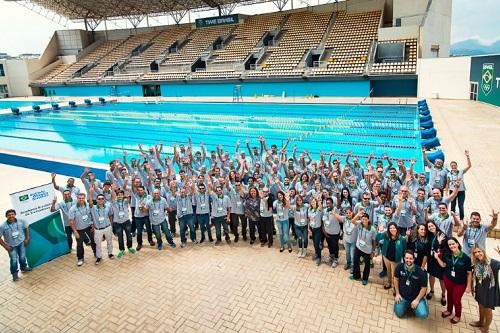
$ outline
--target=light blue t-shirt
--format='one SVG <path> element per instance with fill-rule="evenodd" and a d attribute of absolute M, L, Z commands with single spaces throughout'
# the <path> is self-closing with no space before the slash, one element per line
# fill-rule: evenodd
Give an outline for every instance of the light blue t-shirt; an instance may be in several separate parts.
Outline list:
<path fill-rule="evenodd" d="M 3 238 L 5 243 L 10 246 L 13 247 L 20 245 L 25 239 L 24 229 L 28 228 L 29 224 L 24 220 L 16 219 L 16 221 L 9 223 L 6 221 L 0 224 L 0 234 Z"/>

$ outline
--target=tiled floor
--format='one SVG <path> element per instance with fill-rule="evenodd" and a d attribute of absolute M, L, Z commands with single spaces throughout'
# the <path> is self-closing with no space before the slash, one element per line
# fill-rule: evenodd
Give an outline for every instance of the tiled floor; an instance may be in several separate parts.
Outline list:
<path fill-rule="evenodd" d="M 278 248 L 269 249 L 241 242 L 215 247 L 210 243 L 160 252 L 148 246 L 134 255 L 125 255 L 122 259 L 106 260 L 99 266 L 93 265 L 90 248 L 86 248 L 88 261 L 78 269 L 74 252 L 37 268 L 16 283 L 11 282 L 8 270 L 8 257 L 5 251 L 0 251 L 0 332 L 212 332 L 216 331 L 263 332 L 473 332 L 468 323 L 477 319 L 477 305 L 469 294 L 463 298 L 463 322 L 453 326 L 439 316 L 443 308 L 434 299 L 430 303 L 430 316 L 428 320 L 418 320 L 413 317 L 399 320 L 392 314 L 393 298 L 391 292 L 383 290 L 381 280 L 376 276 L 380 269 L 380 257 L 376 258 L 369 284 L 364 287 L 358 282 L 349 281 L 347 272 L 340 266 L 334 270 L 326 264 L 316 267 L 311 260 L 311 245 L 307 259 L 298 259 L 295 253 L 279 253 Z M 447 161 L 458 159 L 463 166 L 462 150 L 469 148 L 474 167 L 466 179 L 468 190 L 466 210 L 477 209 L 486 217 L 492 207 L 500 209 L 500 203 L 497 199 L 500 189 L 496 167 L 500 161 L 497 144 L 500 140 L 500 110 L 491 107 L 465 102 L 431 101 L 430 105 L 438 133 L 447 155 Z M 51 181 L 48 173 L 1 165 L 0 176 L 5 182 L 0 190 L 0 209 L 3 213 L 9 206 L 8 193 Z M 500 310 L 494 313 L 493 333 L 500 325 Z M 488 249 L 498 244 L 498 240 L 488 239 Z M 487 182 L 483 177 L 497 180 Z M 340 256 L 344 264 L 344 251 Z"/>

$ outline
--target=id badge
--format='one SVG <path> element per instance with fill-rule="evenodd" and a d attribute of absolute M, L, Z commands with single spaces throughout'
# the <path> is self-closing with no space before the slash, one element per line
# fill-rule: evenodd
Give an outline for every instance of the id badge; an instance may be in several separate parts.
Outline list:
<path fill-rule="evenodd" d="M 364 240 L 360 239 L 359 241 L 359 245 L 362 247 L 365 247 L 366 246 L 366 242 Z"/>
<path fill-rule="evenodd" d="M 455 277 L 455 272 L 453 269 L 451 272 L 451 276 L 454 277 Z"/>
<path fill-rule="evenodd" d="M 435 183 L 439 183 L 441 179 L 440 177 L 436 177 L 435 179 Z"/>
<path fill-rule="evenodd" d="M 406 280 L 406 286 L 410 286 L 410 280 Z"/>
<path fill-rule="evenodd" d="M 184 207 L 180 210 L 184 213 L 187 211 L 187 207 Z"/>
<path fill-rule="evenodd" d="M 431 250 L 431 256 L 434 257 L 435 251 L 433 250 Z"/>
<path fill-rule="evenodd" d="M 12 233 L 12 237 L 13 239 L 17 239 L 19 236 L 19 231 L 13 231 Z"/>
<path fill-rule="evenodd" d="M 223 211 L 222 207 L 218 207 L 217 210 L 218 213 L 222 213 Z"/>
<path fill-rule="evenodd" d="M 323 216 L 322 218 L 323 222 L 327 223 L 326 222 L 328 221 L 328 217 L 327 216 Z"/>
<path fill-rule="evenodd" d="M 125 217 L 125 212 L 121 211 L 119 211 L 118 216 L 121 218 Z"/>
<path fill-rule="evenodd" d="M 260 210 L 261 215 L 263 212 L 264 214 L 264 209 L 262 207 Z"/>
<path fill-rule="evenodd" d="M 401 210 L 400 213 L 401 216 L 405 216 L 406 214 L 406 210 Z"/>
<path fill-rule="evenodd" d="M 156 209 L 154 210 L 153 211 L 153 216 L 158 216 L 159 215 L 159 211 L 160 210 Z"/>
<path fill-rule="evenodd" d="M 82 222 L 84 222 L 84 223 L 88 222 L 89 217 L 87 216 L 89 215 L 82 215 Z"/>
<path fill-rule="evenodd" d="M 414 258 L 417 258 L 418 257 L 418 253 L 416 252 L 414 252 Z"/>
<path fill-rule="evenodd" d="M 467 242 L 467 243 L 470 248 L 474 247 L 475 243 L 475 240 L 473 239 L 469 239 Z"/>
<path fill-rule="evenodd" d="M 305 222 L 305 219 L 302 219 L 300 220 L 301 224 L 305 224 L 306 220 Z"/>
<path fill-rule="evenodd" d="M 241 207 L 242 203 L 241 201 L 237 201 L 236 204 L 238 207 Z"/>
<path fill-rule="evenodd" d="M 206 208 L 206 204 L 202 203 L 200 206 L 201 209 L 205 209 Z"/>
<path fill-rule="evenodd" d="M 351 234 L 352 236 L 352 231 L 346 231 L 346 235 L 350 236 Z"/>
<path fill-rule="evenodd" d="M 105 220 L 105 218 L 100 216 L 99 218 L 98 216 L 98 221 L 100 222 L 104 222 Z"/>
<path fill-rule="evenodd" d="M 279 213 L 278 216 L 280 219 L 283 219 L 284 215 L 283 213 Z"/>

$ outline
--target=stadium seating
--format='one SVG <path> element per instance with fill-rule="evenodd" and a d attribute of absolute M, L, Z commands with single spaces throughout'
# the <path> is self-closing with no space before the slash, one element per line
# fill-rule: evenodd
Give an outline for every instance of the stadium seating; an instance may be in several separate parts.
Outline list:
<path fill-rule="evenodd" d="M 224 49 L 216 50 L 213 55 L 213 63 L 238 62 L 242 62 L 254 48 L 266 32 L 276 29 L 285 16 L 284 12 L 278 12 L 269 14 L 250 16 L 244 19 L 246 20 L 236 28 L 233 33 L 234 37 Z"/>
<path fill-rule="evenodd" d="M 132 56 L 129 61 L 126 67 L 126 70 L 131 70 L 145 68 L 149 69 L 149 65 L 162 54 L 164 54 L 166 51 L 177 39 L 184 38 L 188 35 L 191 30 L 191 25 L 187 24 L 182 25 L 174 26 L 164 30 L 154 38 L 151 41 L 153 44 L 144 52 L 136 56 Z"/>
<path fill-rule="evenodd" d="M 415 73 L 417 64 L 417 39 L 405 39 L 402 40 L 379 41 L 378 45 L 384 44 L 397 43 L 404 43 L 405 47 L 405 57 L 403 62 L 376 63 L 373 63 L 370 72 L 372 74 L 400 74 Z"/>
<path fill-rule="evenodd" d="M 157 28 L 151 31 L 132 35 L 125 39 L 105 41 L 73 64 L 60 64 L 32 83 L 41 85 L 52 84 L 80 84 L 177 80 L 250 79 L 268 78 L 323 76 L 348 76 L 398 74 L 416 74 L 417 52 L 418 39 L 377 41 L 382 11 L 348 13 L 344 10 L 323 12 L 304 10 L 279 12 L 243 17 L 240 24 L 195 28 L 191 23 Z M 378 46 L 391 43 L 404 43 L 404 57 L 401 62 L 373 61 Z M 264 45 L 263 40 L 272 34 L 274 43 Z M 178 51 L 170 53 L 169 48 L 175 43 L 179 43 Z M 250 69 L 245 70 L 246 59 L 253 60 Z M 159 68 L 152 72 L 150 66 L 156 60 Z M 219 45 L 214 50 L 214 42 L 220 38 Z M 398 45 L 401 55 L 403 49 Z M 200 58 L 201 63 L 195 63 Z M 312 49 L 311 56 L 307 56 Z"/>
<path fill-rule="evenodd" d="M 363 74 L 368 57 L 371 44 L 376 40 L 380 23 L 381 11 L 358 13 L 347 13 L 343 10 L 338 13 L 331 32 L 325 43 L 326 54 L 330 54 L 326 58 L 326 65 L 315 68 L 311 71 L 311 75 L 358 75 Z"/>

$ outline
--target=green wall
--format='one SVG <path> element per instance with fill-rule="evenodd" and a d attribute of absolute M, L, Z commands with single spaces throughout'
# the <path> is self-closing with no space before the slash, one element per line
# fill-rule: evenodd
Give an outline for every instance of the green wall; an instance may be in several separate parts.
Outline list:
<path fill-rule="evenodd" d="M 496 106 L 500 106 L 500 55 L 494 55 L 490 56 L 482 56 L 472 57 L 471 61 L 470 82 L 478 82 L 478 101 L 488 103 Z"/>

